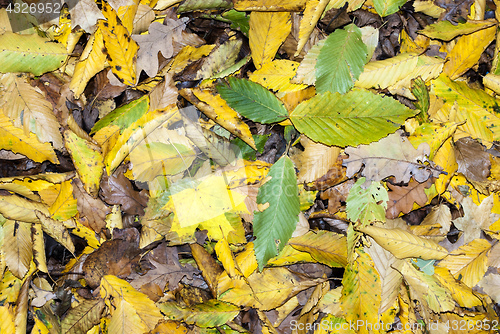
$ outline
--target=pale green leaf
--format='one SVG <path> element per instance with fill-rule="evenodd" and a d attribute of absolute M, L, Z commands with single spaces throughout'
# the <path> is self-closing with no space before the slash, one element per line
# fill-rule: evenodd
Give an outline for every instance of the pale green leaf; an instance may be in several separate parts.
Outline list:
<path fill-rule="evenodd" d="M 402 6 L 406 3 L 407 0 L 373 0 L 373 2 L 375 9 L 380 16 L 383 17 L 390 15 L 397 12 L 400 8 Z"/>
<path fill-rule="evenodd" d="M 202 304 L 198 304 L 188 308 L 180 307 L 176 302 L 167 302 L 158 304 L 159 309 L 165 314 L 167 318 L 178 321 L 182 320 L 188 324 L 193 324 L 200 327 L 213 327 L 220 326 L 231 320 L 238 315 L 240 311 L 239 307 L 219 300 L 211 299 Z"/>
<path fill-rule="evenodd" d="M 28 72 L 38 76 L 44 73 L 56 70 L 62 65 L 68 56 L 66 49 L 63 44 L 51 41 L 36 34 L 30 35 L 21 35 L 10 32 L 6 32 L 0 35 L 0 73 L 17 72 Z"/>
<path fill-rule="evenodd" d="M 345 93 L 354 86 L 354 83 L 359 77 L 367 60 L 367 48 L 362 39 L 361 31 L 355 24 L 350 24 L 344 29 L 338 29 L 329 35 L 319 54 L 316 66 L 316 88 L 319 93 L 323 93 L 327 91 Z"/>
<path fill-rule="evenodd" d="M 257 198 L 257 203 L 262 204 L 270 203 L 264 211 L 255 212 L 253 227 L 256 238 L 254 243 L 256 257 L 261 271 L 269 259 L 277 255 L 283 248 L 293 233 L 295 229 L 300 209 L 297 182 L 294 167 L 292 161 L 286 156 L 279 159 L 270 169 L 267 176 L 272 178 L 259 188 L 259 192 Z"/>
<path fill-rule="evenodd" d="M 294 109 L 290 116 L 291 121 L 298 131 L 304 134 L 313 140 L 327 145 L 346 146 L 354 146 L 376 141 L 398 129 L 405 119 L 414 115 L 418 112 L 409 109 L 391 98 L 385 98 L 365 90 L 353 90 L 344 95 L 327 92 L 316 96 L 302 103 Z"/>
<path fill-rule="evenodd" d="M 363 176 L 354 185 L 350 190 L 346 201 L 347 205 L 346 206 L 347 218 L 354 222 L 359 219 L 361 223 L 365 224 L 371 221 L 385 221 L 385 211 L 387 207 L 387 203 L 389 199 L 387 191 L 379 182 L 370 182 L 369 187 L 362 187 L 366 180 Z"/>

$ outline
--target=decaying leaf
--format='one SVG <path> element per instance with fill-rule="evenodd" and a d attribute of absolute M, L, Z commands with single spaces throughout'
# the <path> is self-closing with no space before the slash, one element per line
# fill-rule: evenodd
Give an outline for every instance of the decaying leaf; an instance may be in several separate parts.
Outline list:
<path fill-rule="evenodd" d="M 369 145 L 362 145 L 355 148 L 348 147 L 345 151 L 350 157 L 343 162 L 347 167 L 346 175 L 350 177 L 360 170 L 362 166 L 361 175 L 365 176 L 368 180 L 382 180 L 387 177 L 394 176 L 396 183 L 409 183 L 411 176 L 418 182 L 423 182 L 431 176 L 438 177 L 441 172 L 437 169 L 425 164 L 426 158 L 429 154 L 429 147 L 427 143 L 422 143 L 417 150 L 409 143 L 407 139 L 396 133 L 380 140 Z"/>

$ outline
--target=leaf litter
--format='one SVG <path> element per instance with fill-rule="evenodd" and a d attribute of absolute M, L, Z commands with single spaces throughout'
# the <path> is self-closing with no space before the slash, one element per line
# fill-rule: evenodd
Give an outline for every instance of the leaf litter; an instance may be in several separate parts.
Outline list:
<path fill-rule="evenodd" d="M 252 333 L 324 332 L 320 325 L 360 324 L 353 333 L 370 333 L 369 324 L 420 325 L 414 333 L 435 332 L 456 333 L 452 323 L 461 321 L 481 332 L 494 332 L 491 324 L 498 320 L 500 183 L 498 107 L 499 57 L 495 14 L 499 11 L 493 2 L 408 1 L 402 0 L 338 3 L 323 1 L 113 1 L 102 3 L 71 0 L 58 17 L 22 17 L 1 1 L 0 46 L 0 132 L 0 253 L 2 330 L 37 333 L 149 332 Z"/>

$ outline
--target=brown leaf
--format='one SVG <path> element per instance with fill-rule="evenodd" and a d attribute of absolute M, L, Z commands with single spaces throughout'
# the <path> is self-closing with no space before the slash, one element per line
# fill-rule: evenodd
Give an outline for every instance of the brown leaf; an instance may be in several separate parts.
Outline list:
<path fill-rule="evenodd" d="M 121 209 L 128 214 L 135 215 L 144 215 L 144 209 L 147 204 L 148 197 L 145 193 L 136 191 L 134 190 L 130 181 L 121 173 L 115 174 L 110 176 L 104 175 L 101 184 L 101 193 L 105 202 L 111 205 L 121 205 Z"/>
<path fill-rule="evenodd" d="M 468 137 L 466 138 L 461 138 L 455 142 L 455 153 L 458 165 L 458 172 L 462 173 L 469 181 L 482 182 L 486 182 L 490 172 L 491 164 L 489 156 L 490 156 L 485 150 L 484 146 L 480 144 L 477 140 Z"/>
<path fill-rule="evenodd" d="M 83 265 L 83 270 L 87 284 L 92 288 L 94 288 L 98 286 L 102 277 L 109 274 L 124 278 L 131 274 L 131 270 L 138 263 L 139 259 L 137 256 L 141 251 L 136 244 L 126 240 L 117 239 L 115 240 L 105 241 L 99 248 L 88 256 Z"/>
<path fill-rule="evenodd" d="M 351 189 L 355 182 L 353 179 L 347 181 L 330 188 L 321 193 L 320 197 L 323 201 L 328 199 L 328 212 L 332 214 L 336 213 L 341 207 L 341 202 L 345 202 L 349 193 L 350 188 Z"/>
<path fill-rule="evenodd" d="M 73 187 L 73 194 L 77 201 L 77 206 L 79 214 L 79 221 L 84 225 L 90 228 L 98 233 L 106 227 L 105 219 L 107 214 L 111 212 L 110 208 L 105 205 L 103 201 L 98 198 L 96 200 L 92 197 L 84 190 L 82 182 L 79 179 L 75 178 L 72 183 Z"/>
<path fill-rule="evenodd" d="M 433 182 L 429 179 L 423 183 L 419 183 L 412 179 L 407 186 L 397 186 L 387 182 L 390 191 L 388 192 L 389 200 L 386 212 L 386 217 L 389 219 L 397 218 L 400 212 L 405 214 L 413 210 L 413 202 L 421 206 L 425 205 L 427 201 L 427 196 L 423 190 L 432 186 Z"/>
<path fill-rule="evenodd" d="M 195 243 L 190 245 L 193 256 L 198 266 L 202 271 L 202 275 L 207 283 L 211 291 L 213 296 L 217 296 L 217 285 L 218 277 L 222 271 L 222 270 L 215 260 L 212 257 L 201 245 Z"/>
<path fill-rule="evenodd" d="M 158 242 L 153 243 L 144 248 L 140 249 L 137 243 L 132 241 L 119 239 L 115 239 L 106 241 L 96 250 L 87 257 L 82 268 L 85 276 L 85 280 L 91 288 L 97 287 L 100 283 L 101 278 L 105 275 L 114 275 L 121 278 L 127 277 L 132 273 L 132 269 L 137 265 L 140 259 L 140 255 L 150 250 L 158 245 Z"/>
<path fill-rule="evenodd" d="M 145 275 L 134 274 L 130 276 L 132 286 L 146 293 L 143 289 L 149 290 L 154 289 L 151 285 L 157 285 L 163 292 L 168 282 L 168 289 L 173 290 L 177 288 L 179 282 L 185 277 L 192 279 L 194 274 L 198 274 L 201 272 L 189 264 L 184 265 L 180 265 L 178 253 L 176 247 L 169 247 L 164 244 L 160 244 L 155 250 L 148 254 L 149 260 L 156 269 L 149 270 Z"/>

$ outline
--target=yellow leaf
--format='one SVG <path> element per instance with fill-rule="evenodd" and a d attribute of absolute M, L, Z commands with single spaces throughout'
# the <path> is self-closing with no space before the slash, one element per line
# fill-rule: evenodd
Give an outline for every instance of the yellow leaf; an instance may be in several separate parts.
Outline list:
<path fill-rule="evenodd" d="M 488 268 L 487 261 L 488 263 L 488 252 L 491 248 L 490 244 L 487 240 L 481 239 L 476 239 L 450 253 L 446 258 L 439 262 L 438 266 L 449 269 L 455 278 L 472 288 L 482 279 Z"/>
<path fill-rule="evenodd" d="M 204 56 L 207 56 L 211 51 L 216 46 L 212 44 L 209 44 L 196 47 L 188 45 L 183 48 L 165 68 L 161 70 L 162 74 L 167 69 L 169 73 L 176 74 L 180 72 L 186 68 L 190 64 L 200 59 Z"/>
<path fill-rule="evenodd" d="M 311 231 L 299 237 L 291 238 L 287 243 L 299 251 L 309 253 L 317 262 L 325 264 L 331 267 L 336 267 L 340 266 L 345 267 L 347 264 L 347 244 L 345 236 L 333 232 L 325 231 L 314 232 Z"/>
<path fill-rule="evenodd" d="M 305 136 L 301 136 L 300 140 L 300 144 L 304 147 L 304 151 L 293 155 L 291 157 L 299 171 L 298 178 L 298 182 L 312 182 L 326 174 L 336 163 L 341 150 L 339 147 L 333 146 L 327 146 L 323 144 L 314 142 Z"/>
<path fill-rule="evenodd" d="M 416 99 L 413 95 L 410 90 L 412 80 L 418 77 L 425 81 L 428 81 L 437 77 L 440 75 L 444 65 L 444 61 L 442 59 L 435 57 L 431 57 L 423 55 L 419 55 L 416 66 L 409 72 L 407 76 L 398 81 L 392 85 L 388 87 L 389 91 L 393 94 L 396 95 L 396 94 L 404 96 L 411 99 Z"/>
<path fill-rule="evenodd" d="M 410 288 L 410 294 L 412 298 L 420 301 L 424 306 L 437 313 L 442 312 L 447 312 L 453 310 L 455 306 L 455 303 L 451 296 L 450 291 L 445 287 L 433 276 L 424 273 L 420 271 L 407 261 L 403 261 L 396 268 L 403 276 Z"/>
<path fill-rule="evenodd" d="M 148 142 L 137 146 L 130 152 L 130 159 L 132 166 L 132 172 L 135 180 L 143 182 L 150 182 L 160 175 L 175 175 L 189 168 L 197 156 L 190 142 L 183 136 L 179 136 L 175 130 L 168 130 L 164 128 L 159 128 L 150 134 L 145 141 Z M 155 139 L 151 138 L 155 132 L 159 138 Z"/>
<path fill-rule="evenodd" d="M 272 258 L 268 261 L 267 265 L 272 266 L 284 266 L 299 263 L 303 263 L 308 262 L 315 263 L 316 261 L 310 253 L 304 251 L 300 251 L 296 249 L 290 245 L 286 245 L 282 250 L 276 257 Z"/>
<path fill-rule="evenodd" d="M 180 91 L 180 94 L 192 103 L 208 117 L 245 142 L 253 148 L 256 149 L 254 140 L 251 133 L 248 125 L 241 120 L 237 112 L 227 105 L 226 101 L 220 97 L 220 95 L 208 89 L 192 88 L 194 89 L 184 89 Z"/>
<path fill-rule="evenodd" d="M 0 85 L 3 86 L 0 90 L 0 109 L 3 109 L 4 114 L 9 117 L 15 127 L 22 127 L 26 136 L 33 132 L 41 142 L 52 142 L 56 149 L 62 149 L 62 137 L 59 129 L 60 125 L 55 116 L 52 105 L 49 101 L 45 99 L 44 95 L 39 88 L 31 86 L 24 77 L 19 77 L 11 72 L 0 77 Z"/>
<path fill-rule="evenodd" d="M 59 185 L 53 185 L 57 190 L 57 197 L 54 201 L 49 208 L 50 213 L 52 218 L 57 220 L 61 220 L 63 221 L 75 216 L 77 212 L 77 202 L 73 195 L 73 188 L 70 180 L 63 182 Z"/>
<path fill-rule="evenodd" d="M 452 138 L 446 140 L 436 153 L 432 161 L 437 165 L 443 168 L 443 171 L 447 173 L 440 174 L 438 178 L 435 183 L 437 192 L 441 194 L 444 193 L 451 179 L 457 170 L 458 166 L 455 155 L 455 150 L 452 144 Z"/>
<path fill-rule="evenodd" d="M 400 259 L 414 257 L 426 260 L 435 259 L 444 259 L 448 254 L 447 250 L 435 242 L 419 237 L 398 228 L 389 229 L 373 226 L 366 226 L 364 227 L 359 227 L 358 230 L 369 235 L 381 246 L 390 252 L 396 257 Z"/>
<path fill-rule="evenodd" d="M 417 35 L 416 39 L 414 40 L 409 36 L 407 32 L 403 29 L 400 34 L 400 53 L 411 53 L 409 52 L 421 53 L 425 52 L 429 44 L 429 38 L 422 35 Z"/>
<path fill-rule="evenodd" d="M 123 25 L 127 30 L 130 34 L 132 34 L 134 19 L 138 10 L 139 0 L 133 0 L 132 2 L 128 1 L 126 6 L 121 6 L 117 9 L 117 13 L 118 17 Z"/>
<path fill-rule="evenodd" d="M 5 218 L 9 219 L 22 221 L 32 223 L 37 223 L 38 219 L 35 214 L 34 210 L 38 210 L 42 212 L 47 215 L 49 215 L 49 212 L 46 206 L 42 204 L 37 202 L 33 202 L 23 198 L 16 195 L 0 196 L 0 212 Z"/>
<path fill-rule="evenodd" d="M 433 159 L 438 149 L 440 149 L 446 140 L 452 136 L 455 132 L 459 123 L 424 123 L 416 129 L 408 139 L 412 144 L 417 149 L 421 143 L 425 142 L 429 144 L 430 148 L 429 159 Z"/>
<path fill-rule="evenodd" d="M 457 78 L 460 76 L 477 63 L 481 55 L 488 46 L 494 39 L 497 29 L 496 25 L 491 27 L 486 28 L 469 35 L 465 35 L 460 37 L 448 56 L 448 60 L 443 69 L 443 72 L 449 76 L 452 80 Z"/>
<path fill-rule="evenodd" d="M 79 176 L 83 183 L 85 190 L 94 197 L 96 197 L 99 190 L 100 180 L 103 173 L 103 167 L 104 167 L 102 155 L 98 146 L 78 136 L 73 132 L 67 129 L 64 133 L 66 147 L 70 154 Z"/>
<path fill-rule="evenodd" d="M 327 11 L 333 8 L 339 9 L 343 7 L 346 3 L 348 3 L 347 12 L 350 12 L 360 8 L 363 4 L 364 4 L 365 0 L 354 0 L 350 1 L 344 0 L 331 0 L 328 5 L 326 9 L 326 11 Z"/>
<path fill-rule="evenodd" d="M 287 300 L 301 291 L 324 281 L 324 279 L 305 279 L 283 267 L 277 268 L 266 268 L 261 272 L 255 272 L 250 275 L 246 281 L 242 278 L 232 280 L 230 289 L 226 291 L 218 290 L 219 295 L 218 299 L 235 304 L 236 305 L 253 307 L 264 311 L 273 309 L 281 305 Z"/>
<path fill-rule="evenodd" d="M 109 152 L 115 145 L 120 135 L 121 128 L 117 125 L 109 125 L 97 131 L 92 138 L 100 145 L 102 152 L 102 156 L 106 156 Z"/>
<path fill-rule="evenodd" d="M 347 322 L 359 323 L 361 321 L 365 324 L 374 324 L 378 323 L 378 312 L 374 311 L 379 309 L 381 301 L 381 288 L 379 275 L 375 268 L 372 260 L 369 255 L 360 249 L 357 249 L 356 252 L 358 256 L 354 262 L 349 264 L 346 269 L 342 281 L 343 288 L 340 303 Z M 358 333 L 369 333 L 367 326 L 361 326 L 357 328 Z"/>
<path fill-rule="evenodd" d="M 4 306 L 0 306 L 0 321 L 1 331 L 5 333 L 14 333 L 17 331 L 16 330 L 14 322 L 14 315 L 12 311 L 8 305 L 2 305 Z"/>
<path fill-rule="evenodd" d="M 108 174 L 112 173 L 125 158 L 134 148 L 143 143 L 147 136 L 157 128 L 171 124 L 179 120 L 180 115 L 177 106 L 173 105 L 166 111 L 162 110 L 150 111 L 146 113 L 139 119 L 122 132 L 118 138 L 115 144 L 105 157 L 105 163 L 108 173 Z"/>
<path fill-rule="evenodd" d="M 359 78 L 355 83 L 355 87 L 366 88 L 371 88 L 384 89 L 407 77 L 417 66 L 419 56 L 415 53 L 403 53 L 394 57 L 383 60 L 370 62 L 365 65 L 364 69 Z"/>
<path fill-rule="evenodd" d="M 297 47 L 297 50 L 294 55 L 295 57 L 299 55 L 305 45 L 316 25 L 319 19 L 323 13 L 330 0 L 308 0 L 306 5 L 300 25 L 299 35 L 299 39 Z"/>
<path fill-rule="evenodd" d="M 398 259 L 391 253 L 387 251 L 377 243 L 370 239 L 369 240 L 371 244 L 369 248 L 365 247 L 365 250 L 370 256 L 380 277 L 381 285 L 381 303 L 378 310 L 379 314 L 385 313 L 386 311 L 390 310 L 394 303 L 396 302 L 398 293 L 402 283 L 402 276 L 394 267 L 398 265 L 402 260 Z"/>
<path fill-rule="evenodd" d="M 131 86 L 135 85 L 136 81 L 136 55 L 139 48 L 136 42 L 130 38 L 130 35 L 125 27 L 121 23 L 116 13 L 110 5 L 106 2 L 104 2 L 102 11 L 107 20 L 108 21 L 100 20 L 98 22 L 98 28 L 102 33 L 105 47 L 107 52 L 108 60 L 113 72 L 122 83 Z"/>
<path fill-rule="evenodd" d="M 258 70 L 249 75 L 249 79 L 271 90 L 283 93 L 288 92 L 294 92 L 304 89 L 308 86 L 304 84 L 295 84 L 290 82 L 292 78 L 296 75 L 297 70 L 300 63 L 288 60 L 275 60 L 265 64 Z"/>
<path fill-rule="evenodd" d="M 237 269 L 235 260 L 232 252 L 230 248 L 229 244 L 225 238 L 221 238 L 215 246 L 215 250 L 217 254 L 217 257 L 230 277 L 235 277 L 240 275 L 239 269 Z"/>
<path fill-rule="evenodd" d="M 75 66 L 74 73 L 71 79 L 69 87 L 74 93 L 75 98 L 79 98 L 83 92 L 89 80 L 106 67 L 106 55 L 104 51 L 104 44 L 103 35 L 101 30 L 97 30 L 90 38 L 86 45 L 78 62 Z"/>
<path fill-rule="evenodd" d="M 64 222 L 58 221 L 50 218 L 39 211 L 35 211 L 35 212 L 41 223 L 43 231 L 49 235 L 66 248 L 72 253 L 76 252 L 75 251 L 75 247 L 68 231 L 66 227 L 74 228 L 75 224 L 73 220 L 68 220 Z"/>
<path fill-rule="evenodd" d="M 306 0 L 238 0 L 234 2 L 234 9 L 241 11 L 300 11 L 305 7 Z"/>
<path fill-rule="evenodd" d="M 432 81 L 431 92 L 445 101 L 441 108 L 437 110 L 429 110 L 429 114 L 432 119 L 441 122 L 455 122 L 459 123 L 466 122 L 462 125 L 458 126 L 454 136 L 455 141 L 461 138 L 470 136 L 481 140 L 483 144 L 489 148 L 494 140 L 500 140 L 500 118 L 496 115 L 495 108 L 497 108 L 497 100 L 486 93 L 482 90 L 472 89 L 464 82 L 454 82 L 444 75 Z"/>
<path fill-rule="evenodd" d="M 36 162 L 41 162 L 48 160 L 53 163 L 57 163 L 59 162 L 55 153 L 50 143 L 42 143 L 38 140 L 37 136 L 30 132 L 26 136 L 22 129 L 18 128 L 12 124 L 9 118 L 3 114 L 2 110 L 0 110 L 0 148 L 12 151 L 12 152 L 26 155 L 29 158 Z"/>
<path fill-rule="evenodd" d="M 255 11 L 250 14 L 249 26 L 250 24 L 249 37 L 250 48 L 255 67 L 259 69 L 265 64 L 273 60 L 279 48 L 291 31 L 291 13 L 287 12 L 255 12 Z"/>
<path fill-rule="evenodd" d="M 111 320 L 109 324 L 109 333 L 143 333 L 154 329 L 159 320 L 163 318 L 159 310 L 156 306 L 154 302 L 142 293 L 137 291 L 126 281 L 111 275 L 106 275 L 101 279 L 100 292 L 101 298 L 105 299 L 106 303 L 111 310 Z"/>
<path fill-rule="evenodd" d="M 32 229 L 33 251 L 33 259 L 36 265 L 37 269 L 45 273 L 49 273 L 47 266 L 46 260 L 45 243 L 43 232 L 41 224 L 32 224 L 31 229 Z"/>
<path fill-rule="evenodd" d="M 441 283 L 445 287 L 450 290 L 452 296 L 457 302 L 461 307 L 472 308 L 476 306 L 480 306 L 482 302 L 475 294 L 470 287 L 455 279 L 450 273 L 448 269 L 440 267 L 434 267 L 435 276 Z"/>
<path fill-rule="evenodd" d="M 3 249 L 5 253 L 5 262 L 11 272 L 21 280 L 29 270 L 33 254 L 32 243 L 31 224 L 18 221 L 8 220 L 3 225 L 4 240 Z"/>
<path fill-rule="evenodd" d="M 191 186 L 185 186 L 184 190 L 174 193 L 169 201 L 163 208 L 176 213 L 176 219 L 179 223 L 181 228 L 196 225 L 211 219 L 218 218 L 226 212 L 233 211 L 246 212 L 247 210 L 244 201 L 246 197 L 244 194 L 232 191 L 227 188 L 226 179 L 222 176 L 217 176 L 211 175 L 200 181 L 192 181 Z M 196 210 L 191 210 L 192 207 L 196 207 Z"/>

